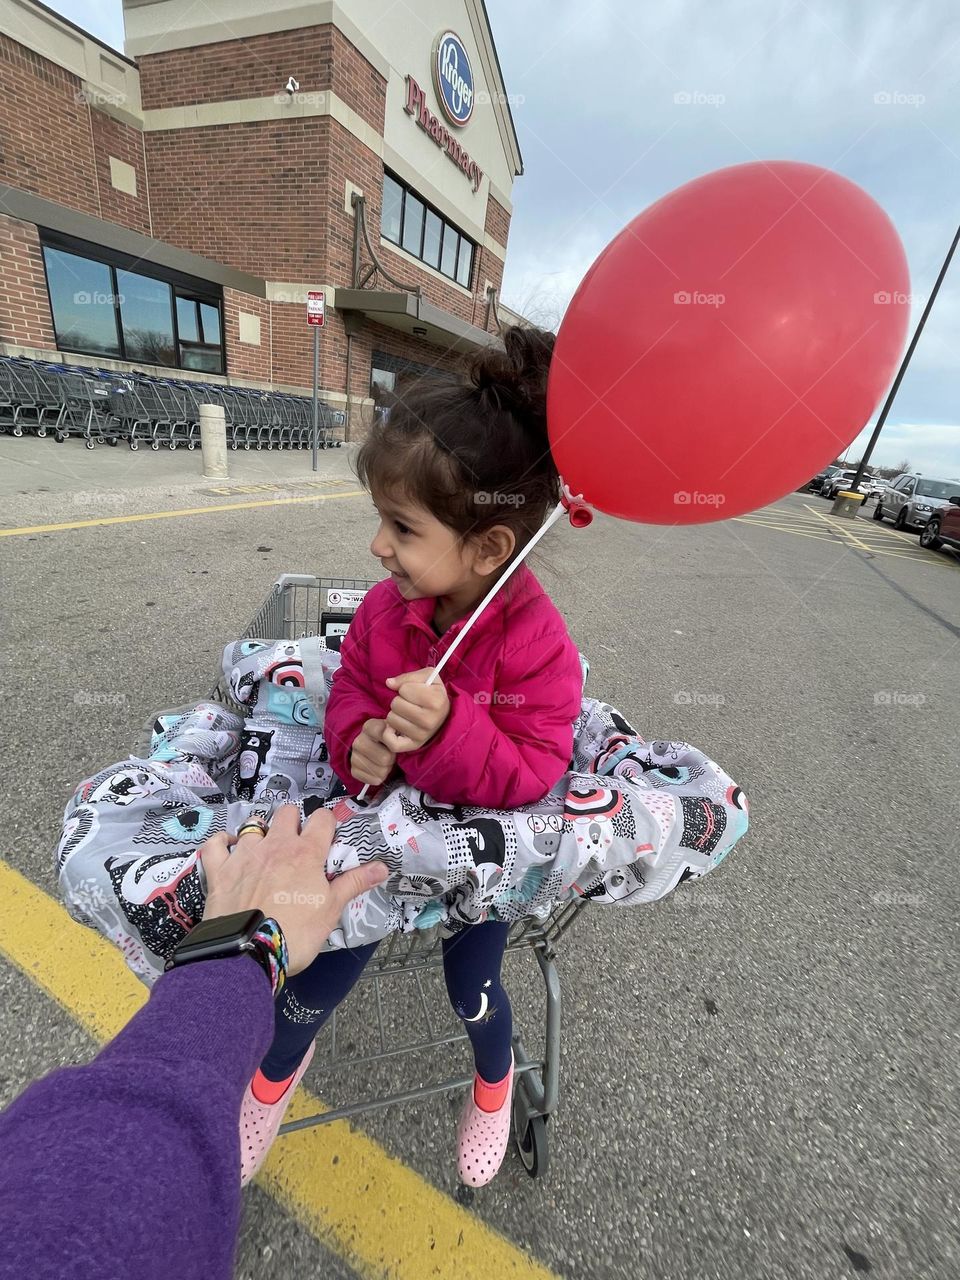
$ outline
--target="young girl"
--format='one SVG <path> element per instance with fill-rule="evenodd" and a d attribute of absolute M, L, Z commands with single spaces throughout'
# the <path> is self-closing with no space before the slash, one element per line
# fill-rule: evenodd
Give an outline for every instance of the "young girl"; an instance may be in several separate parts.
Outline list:
<path fill-rule="evenodd" d="M 578 654 L 562 617 L 524 563 L 480 616 L 434 685 L 425 682 L 478 603 L 540 527 L 561 496 L 546 432 L 546 379 L 554 339 L 549 333 L 516 327 L 504 331 L 504 350 L 487 349 L 471 361 L 466 381 L 421 378 L 401 391 L 359 450 L 358 476 L 372 494 L 380 523 L 370 549 L 390 576 L 368 592 L 345 635 L 323 726 L 332 765 L 350 793 L 381 785 L 397 773 L 438 802 L 508 809 L 542 799 L 568 769 L 584 683 Z M 509 1139 L 513 1074 L 511 1005 L 499 978 L 509 925 L 488 921 L 469 926 L 442 943 L 446 988 L 472 1044 L 477 1075 L 464 1105 L 457 1132 L 461 1181 L 477 1187 L 491 1181 L 502 1161 Z M 241 1116 L 242 1180 L 252 1178 L 275 1137 L 295 1087 L 309 1064 L 317 1031 L 356 982 L 375 945 L 324 954 L 287 983 L 278 1002 L 274 1043 L 247 1090 Z"/>

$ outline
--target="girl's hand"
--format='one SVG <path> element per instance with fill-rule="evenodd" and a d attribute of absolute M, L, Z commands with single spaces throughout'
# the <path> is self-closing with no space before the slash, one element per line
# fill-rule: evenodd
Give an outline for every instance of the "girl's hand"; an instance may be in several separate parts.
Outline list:
<path fill-rule="evenodd" d="M 438 680 L 428 686 L 425 681 L 433 674 L 434 668 L 427 668 L 390 678 L 386 681 L 387 687 L 398 691 L 388 714 L 382 740 L 383 744 L 397 754 L 418 750 L 430 740 L 445 722 L 450 712 L 449 698 L 442 683 Z"/>
<path fill-rule="evenodd" d="M 395 753 L 383 744 L 383 735 L 387 722 L 382 719 L 368 719 L 353 744 L 350 760 L 350 771 L 354 778 L 369 785 L 378 786 L 382 784 L 393 770 L 396 758 Z"/>

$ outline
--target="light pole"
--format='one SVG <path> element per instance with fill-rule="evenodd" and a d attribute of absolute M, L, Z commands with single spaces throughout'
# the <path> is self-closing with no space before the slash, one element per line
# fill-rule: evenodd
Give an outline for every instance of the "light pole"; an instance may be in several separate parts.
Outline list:
<path fill-rule="evenodd" d="M 894 400 L 930 312 L 960 239 L 960 227 L 958 227 L 910 343 L 905 354 L 877 421 L 876 425 L 849 489 L 856 491 Z"/>

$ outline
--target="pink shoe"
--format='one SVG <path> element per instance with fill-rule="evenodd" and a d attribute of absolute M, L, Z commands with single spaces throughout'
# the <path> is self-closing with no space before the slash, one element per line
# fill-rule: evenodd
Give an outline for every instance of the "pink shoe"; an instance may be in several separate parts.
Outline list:
<path fill-rule="evenodd" d="M 255 1098 L 249 1084 L 245 1092 L 240 1114 L 241 1186 L 245 1186 L 255 1175 L 265 1159 L 275 1139 L 293 1095 L 313 1056 L 315 1046 L 311 1044 L 288 1087 L 278 1102 L 272 1105 L 262 1103 Z"/>
<path fill-rule="evenodd" d="M 459 1177 L 464 1184 L 475 1187 L 486 1185 L 496 1176 L 504 1157 L 510 1137 L 514 1067 L 512 1055 L 506 1096 L 500 1108 L 494 1112 L 483 1111 L 475 1102 L 473 1086 L 468 1091 L 457 1130 Z"/>

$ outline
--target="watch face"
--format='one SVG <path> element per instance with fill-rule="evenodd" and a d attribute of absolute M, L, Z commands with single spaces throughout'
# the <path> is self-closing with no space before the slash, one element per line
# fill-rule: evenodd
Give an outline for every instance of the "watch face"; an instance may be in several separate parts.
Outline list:
<path fill-rule="evenodd" d="M 264 918 L 263 913 L 257 909 L 202 921 L 191 929 L 176 947 L 171 958 L 175 964 L 215 956 L 228 956 L 242 951 Z"/>

